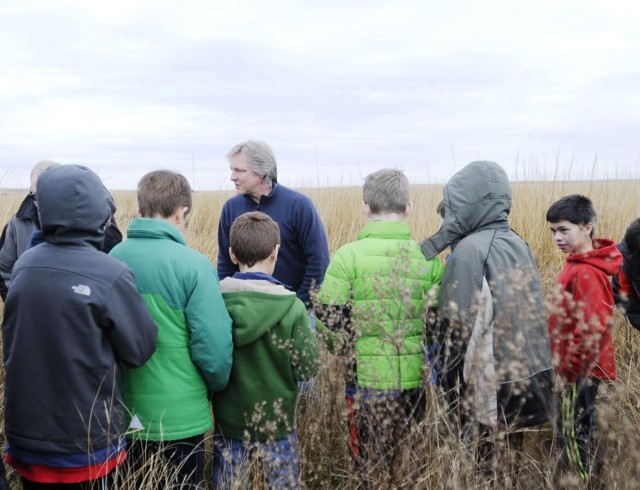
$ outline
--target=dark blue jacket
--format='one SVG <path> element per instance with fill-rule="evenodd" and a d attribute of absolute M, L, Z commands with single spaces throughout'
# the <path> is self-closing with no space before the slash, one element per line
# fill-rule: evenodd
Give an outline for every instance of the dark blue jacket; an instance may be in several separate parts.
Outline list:
<path fill-rule="evenodd" d="M 258 204 L 246 195 L 237 195 L 226 201 L 221 212 L 218 231 L 218 253 L 217 270 L 220 280 L 232 275 L 239 270 L 231 261 L 229 254 L 229 232 L 234 220 L 243 213 L 254 211 L 264 212 L 277 222 L 280 228 L 281 244 L 278 258 L 273 276 L 297 294 L 302 301 L 309 306 L 309 292 L 312 287 L 317 287 L 322 283 L 329 260 L 329 250 L 325 230 L 317 211 L 311 200 L 307 196 L 279 184 L 275 183 L 271 193 L 262 197 Z"/>
<path fill-rule="evenodd" d="M 612 282 L 615 303 L 622 308 L 631 325 L 640 331 L 640 298 L 637 293 L 640 292 L 640 259 L 636 257 L 632 257 L 624 240 L 618 244 L 618 248 L 623 256 L 623 263 L 621 273 L 625 275 L 633 291 L 621 291 L 619 274 L 614 275 Z"/>
<path fill-rule="evenodd" d="M 22 253 L 32 247 L 44 242 L 44 236 L 41 231 L 37 207 L 33 199 L 33 195 L 29 193 L 24 199 L 15 215 L 11 217 L 0 235 L 0 297 L 5 301 L 14 264 Z M 108 253 L 116 245 L 122 241 L 122 235 L 113 216 L 104 230 L 104 241 L 102 247 L 103 252 Z"/>
<path fill-rule="evenodd" d="M 65 165 L 47 171 L 40 176 L 38 184 L 41 223 L 46 242 L 23 253 L 15 264 L 4 312 L 3 333 L 5 373 L 5 431 L 12 458 L 24 463 L 52 466 L 74 466 L 101 463 L 118 450 L 127 426 L 121 391 L 122 376 L 121 365 L 140 366 L 153 354 L 156 344 L 157 328 L 137 290 L 132 271 L 123 263 L 101 252 L 104 239 L 104 227 L 111 214 L 110 197 L 99 178 L 85 166 Z"/>

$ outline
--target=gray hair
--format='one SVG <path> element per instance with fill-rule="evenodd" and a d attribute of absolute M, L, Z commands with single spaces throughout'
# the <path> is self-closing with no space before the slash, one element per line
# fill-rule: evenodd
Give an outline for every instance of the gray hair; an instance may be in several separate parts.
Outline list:
<path fill-rule="evenodd" d="M 365 179 L 363 190 L 363 202 L 368 205 L 373 214 L 396 213 L 404 213 L 408 204 L 411 204 L 410 191 L 408 179 L 402 171 L 394 169 L 382 169 L 368 175 Z"/>
<path fill-rule="evenodd" d="M 245 156 L 250 167 L 256 174 L 262 177 L 265 185 L 272 187 L 274 182 L 277 182 L 277 165 L 275 156 L 273 151 L 269 144 L 260 140 L 250 140 L 237 144 L 228 152 L 227 157 L 229 160 L 234 156 L 241 153 Z"/>

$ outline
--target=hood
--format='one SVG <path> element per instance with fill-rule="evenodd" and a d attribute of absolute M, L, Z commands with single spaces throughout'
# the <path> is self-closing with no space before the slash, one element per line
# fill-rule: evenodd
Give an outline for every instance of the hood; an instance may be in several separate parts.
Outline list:
<path fill-rule="evenodd" d="M 100 249 L 104 240 L 104 228 L 110 217 L 115 211 L 115 205 L 109 193 L 98 176 L 88 168 L 80 165 L 65 165 L 50 169 L 40 175 L 38 182 L 38 202 L 41 226 L 47 242 L 59 244 L 64 243 L 89 243 Z"/>
<path fill-rule="evenodd" d="M 613 240 L 607 239 L 595 239 L 593 242 L 594 250 L 581 254 L 571 254 L 567 256 L 567 262 L 577 264 L 588 264 L 602 271 L 609 276 L 616 274 L 620 269 L 624 258 Z"/>
<path fill-rule="evenodd" d="M 167 221 L 163 219 L 136 217 L 131 221 L 127 230 L 127 238 L 157 239 L 169 239 L 181 244 L 186 245 L 184 237 L 178 228 Z"/>
<path fill-rule="evenodd" d="M 508 228 L 508 217 L 512 203 L 511 190 L 508 178 L 505 171 L 498 164 L 488 161 L 474 161 L 455 174 L 445 185 L 443 191 L 443 202 L 445 210 L 445 218 L 438 232 L 425 240 L 422 244 L 423 252 L 428 259 L 433 258 L 449 246 L 453 246 L 460 240 L 470 233 L 483 229 L 494 228 Z"/>
<path fill-rule="evenodd" d="M 263 336 L 281 323 L 283 319 L 290 311 L 297 299 L 295 293 L 288 290 L 280 284 L 275 284 L 265 280 L 247 280 L 228 277 L 221 281 L 220 286 L 227 309 L 233 321 L 232 332 L 234 345 L 239 346 L 248 345 Z"/>
<path fill-rule="evenodd" d="M 40 229 L 40 225 L 37 207 L 30 192 L 23 200 L 20 205 L 16 213 L 17 218 L 24 220 L 29 220 L 33 222 L 36 228 Z"/>

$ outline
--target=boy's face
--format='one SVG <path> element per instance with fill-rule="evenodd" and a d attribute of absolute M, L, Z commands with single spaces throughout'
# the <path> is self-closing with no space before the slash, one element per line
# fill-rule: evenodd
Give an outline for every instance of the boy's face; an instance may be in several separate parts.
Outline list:
<path fill-rule="evenodd" d="M 563 253 L 578 254 L 587 252 L 593 249 L 592 240 L 590 235 L 593 227 L 591 223 L 584 225 L 578 225 L 565 220 L 549 224 L 553 240 Z"/>

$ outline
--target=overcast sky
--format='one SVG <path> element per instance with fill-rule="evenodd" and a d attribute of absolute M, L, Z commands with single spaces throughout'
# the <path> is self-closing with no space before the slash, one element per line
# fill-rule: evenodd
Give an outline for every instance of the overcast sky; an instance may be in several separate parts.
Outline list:
<path fill-rule="evenodd" d="M 40 159 L 86 164 L 98 172 L 110 189 L 133 188 L 144 172 L 161 167 L 183 172 L 197 189 L 231 189 L 226 152 L 238 141 L 253 138 L 268 140 L 279 159 L 279 181 L 287 185 L 360 184 L 365 174 L 384 166 L 403 168 L 413 182 L 443 182 L 470 160 L 491 159 L 503 165 L 514 179 L 553 177 L 557 161 L 561 177 L 639 177 L 640 154 L 640 2 L 623 1 L 389 1 L 168 1 L 2 0 L 0 10 L 0 187 L 27 187 L 30 169 Z"/>

